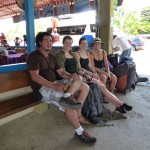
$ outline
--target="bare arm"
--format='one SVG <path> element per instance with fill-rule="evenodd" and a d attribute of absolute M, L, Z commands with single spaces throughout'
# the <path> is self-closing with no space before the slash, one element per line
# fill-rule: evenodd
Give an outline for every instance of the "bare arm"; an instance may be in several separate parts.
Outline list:
<path fill-rule="evenodd" d="M 63 78 L 70 79 L 72 77 L 71 74 L 65 71 L 61 68 L 62 69 L 57 70 L 57 72 L 59 75 L 60 76 Z"/>
<path fill-rule="evenodd" d="M 42 86 L 47 86 L 45 87 L 52 88 L 53 89 L 61 92 L 67 90 L 66 86 L 62 84 L 53 82 L 47 80 L 41 76 L 39 74 L 39 70 L 31 70 L 29 71 L 31 76 L 32 80 L 36 82 Z"/>
<path fill-rule="evenodd" d="M 80 76 L 75 73 L 73 74 L 71 74 L 65 71 L 61 68 L 62 69 L 57 70 L 57 73 L 63 78 L 70 79 L 73 80 L 71 79 L 75 80 L 81 78 Z"/>
<path fill-rule="evenodd" d="M 95 71 L 93 64 L 92 66 L 91 60 L 89 54 L 88 55 L 89 62 L 88 66 L 90 69 L 90 71 L 96 74 L 97 74 L 96 69 Z"/>
<path fill-rule="evenodd" d="M 77 63 L 76 61 L 77 65 L 77 69 L 80 70 L 81 70 L 80 57 L 79 53 L 77 51 L 75 54 L 76 59 Z"/>
<path fill-rule="evenodd" d="M 110 71 L 108 62 L 107 55 L 106 51 L 104 51 L 104 63 L 106 71 L 109 75 L 110 77 Z"/>

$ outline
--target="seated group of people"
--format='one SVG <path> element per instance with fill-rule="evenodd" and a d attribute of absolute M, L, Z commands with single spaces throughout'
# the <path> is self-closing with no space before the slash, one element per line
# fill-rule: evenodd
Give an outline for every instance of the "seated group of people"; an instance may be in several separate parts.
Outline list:
<path fill-rule="evenodd" d="M 79 42 L 79 49 L 76 53 L 71 52 L 73 40 L 70 36 L 65 36 L 63 39 L 63 47 L 62 51 L 59 51 L 55 56 L 51 54 L 51 49 L 53 44 L 53 40 L 51 35 L 47 32 L 39 32 L 36 37 L 36 44 L 38 49 L 30 54 L 27 59 L 27 66 L 31 76 L 32 81 L 31 86 L 33 90 L 35 98 L 38 98 L 45 102 L 54 104 L 54 105 L 58 106 L 60 110 L 64 111 L 66 116 L 68 120 L 75 129 L 75 137 L 78 139 L 87 143 L 94 143 L 97 141 L 96 137 L 91 136 L 80 124 L 87 124 L 89 123 L 87 119 L 83 117 L 81 111 L 84 101 L 85 101 L 89 91 L 88 83 L 95 83 L 99 85 L 101 92 L 104 97 L 106 101 L 111 102 L 116 107 L 115 110 L 120 112 L 124 114 L 128 111 L 132 110 L 132 106 L 129 105 L 123 102 L 119 99 L 113 94 L 117 80 L 116 76 L 110 72 L 108 64 L 107 55 L 106 51 L 101 49 L 101 41 L 99 38 L 95 38 L 93 42 L 93 50 L 89 55 L 86 51 L 88 44 L 87 40 L 85 38 L 81 38 Z M 62 79 L 60 80 L 55 80 L 56 76 L 56 72 Z M 109 89 L 106 88 L 106 83 L 109 79 L 110 85 Z M 75 100 L 73 95 L 77 92 L 79 92 Z"/>

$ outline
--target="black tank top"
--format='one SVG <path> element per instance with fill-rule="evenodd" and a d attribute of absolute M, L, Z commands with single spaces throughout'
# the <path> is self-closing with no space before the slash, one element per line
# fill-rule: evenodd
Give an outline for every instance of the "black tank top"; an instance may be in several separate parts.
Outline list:
<path fill-rule="evenodd" d="M 75 58 L 66 58 L 65 63 L 65 70 L 70 73 L 73 74 L 73 73 L 77 73 L 76 62 L 75 63 Z"/>
<path fill-rule="evenodd" d="M 82 58 L 79 52 L 78 53 L 80 57 L 80 63 L 81 67 L 87 70 L 90 70 L 88 64 L 89 66 L 89 59 L 87 58 Z M 88 54 L 87 55 L 88 57 Z"/>
<path fill-rule="evenodd" d="M 81 67 L 87 70 L 90 70 L 88 64 L 89 66 L 89 59 L 87 58 L 81 58 L 80 56 L 80 63 Z"/>
<path fill-rule="evenodd" d="M 95 59 L 94 54 L 93 57 L 94 57 L 94 63 L 96 68 L 97 67 L 97 68 L 104 68 L 104 52 L 103 52 L 103 60 L 97 60 Z M 93 53 L 92 54 L 93 54 Z"/>
<path fill-rule="evenodd" d="M 96 60 L 94 57 L 94 61 L 95 67 L 99 68 L 103 68 L 104 66 L 104 61 L 102 60 Z"/>

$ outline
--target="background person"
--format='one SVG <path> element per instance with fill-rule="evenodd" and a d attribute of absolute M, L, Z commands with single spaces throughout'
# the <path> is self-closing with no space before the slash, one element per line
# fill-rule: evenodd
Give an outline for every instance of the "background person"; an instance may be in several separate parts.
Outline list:
<path fill-rule="evenodd" d="M 23 40 L 18 37 L 17 36 L 14 40 L 15 46 L 20 46 L 20 44 L 22 41 Z"/>
<path fill-rule="evenodd" d="M 128 40 L 123 36 L 119 36 L 115 35 L 113 37 L 113 49 L 117 48 L 116 47 L 120 48 L 120 49 L 122 52 L 120 56 L 119 63 L 120 63 L 123 57 L 130 57 L 131 55 L 132 47 Z"/>
<path fill-rule="evenodd" d="M 55 28 L 53 29 L 51 34 L 53 38 L 53 42 L 56 43 L 54 42 L 59 42 L 59 35 L 57 31 L 57 28 Z"/>
<path fill-rule="evenodd" d="M 27 39 L 26 35 L 23 35 L 23 38 L 24 46 L 28 45 L 27 44 Z"/>
<path fill-rule="evenodd" d="M 1 40 L 1 46 L 5 45 L 6 41 L 7 43 L 6 37 L 4 33 L 1 33 L 0 42 Z"/>

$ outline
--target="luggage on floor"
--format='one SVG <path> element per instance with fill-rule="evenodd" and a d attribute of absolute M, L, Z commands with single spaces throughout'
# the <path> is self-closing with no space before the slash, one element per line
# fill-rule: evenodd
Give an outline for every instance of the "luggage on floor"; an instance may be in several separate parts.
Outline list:
<path fill-rule="evenodd" d="M 136 66 L 134 62 L 126 62 L 120 65 L 116 68 L 115 67 L 114 73 L 117 77 L 117 81 L 116 88 L 119 92 L 126 93 L 132 90 L 133 89 L 135 89 L 135 87 L 137 80 Z"/>
<path fill-rule="evenodd" d="M 145 83 L 149 84 L 149 81 L 147 77 L 141 77 L 138 75 L 137 74 L 137 79 L 136 83 L 143 82 L 147 82 Z"/>
<path fill-rule="evenodd" d="M 96 84 L 90 83 L 89 85 L 90 89 L 89 93 L 85 102 L 84 103 L 82 110 L 82 115 L 86 118 L 92 123 L 94 124 L 105 125 L 109 125 L 105 123 L 107 122 L 105 121 L 104 120 L 100 118 L 102 114 L 109 114 L 107 115 L 111 116 L 111 111 L 107 108 L 104 106 L 103 102 L 104 100 L 102 94 L 101 94 L 99 86 Z"/>

